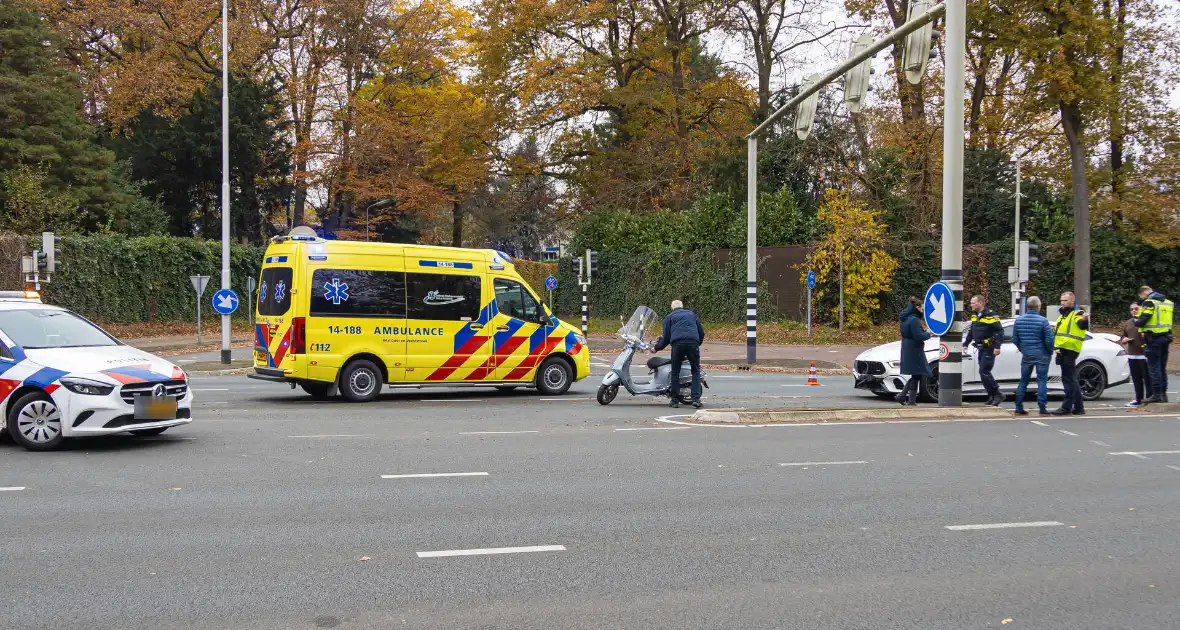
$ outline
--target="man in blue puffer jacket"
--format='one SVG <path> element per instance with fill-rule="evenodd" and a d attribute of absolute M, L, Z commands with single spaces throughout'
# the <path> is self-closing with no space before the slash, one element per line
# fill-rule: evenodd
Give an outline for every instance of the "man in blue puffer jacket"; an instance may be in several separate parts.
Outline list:
<path fill-rule="evenodd" d="M 1039 297 L 1033 296 L 1027 299 L 1025 312 L 1016 319 L 1013 328 L 1012 341 L 1022 354 L 1021 369 L 1021 377 L 1016 392 L 1015 405 L 1016 415 L 1029 415 L 1023 408 L 1024 398 L 1033 369 L 1036 369 L 1038 391 L 1037 398 L 1040 415 L 1049 415 L 1047 408 L 1047 390 L 1050 361 L 1054 353 L 1054 331 L 1047 319 L 1040 313 L 1041 301 Z"/>
<path fill-rule="evenodd" d="M 671 303 L 672 311 L 664 318 L 661 336 L 653 350 L 657 352 L 668 345 L 672 346 L 670 387 L 671 407 L 680 407 L 680 383 L 679 376 L 684 360 L 688 360 L 691 372 L 691 387 L 692 405 L 697 408 L 701 407 L 700 353 L 699 348 L 704 339 L 704 330 L 695 312 L 684 308 L 681 300 L 676 300 Z"/>

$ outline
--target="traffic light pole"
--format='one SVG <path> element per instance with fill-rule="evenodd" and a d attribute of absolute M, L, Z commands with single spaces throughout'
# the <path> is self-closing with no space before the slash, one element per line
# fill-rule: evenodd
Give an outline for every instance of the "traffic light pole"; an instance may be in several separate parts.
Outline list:
<path fill-rule="evenodd" d="M 804 87 L 790 100 L 772 113 L 748 134 L 747 198 L 747 360 L 751 365 L 756 361 L 757 288 L 757 139 L 766 133 L 776 121 L 804 100 L 861 63 L 872 58 L 875 54 L 903 39 L 940 16 L 947 11 L 947 4 L 937 4 L 926 12 L 914 18 L 852 56 L 841 65 Z M 957 109 L 960 121 L 958 128 L 959 144 L 959 170 L 955 171 L 959 189 L 958 242 L 959 261 L 961 261 L 962 191 L 962 84 L 958 90 L 960 104 Z M 957 75 L 961 80 L 963 76 L 963 57 L 960 53 Z M 950 0 L 959 3 L 961 12 L 965 15 L 965 0 Z M 961 390 L 961 366 L 956 364 L 956 369 Z M 944 202 L 944 244 L 945 248 L 946 207 Z M 965 24 L 959 31 L 959 37 L 965 37 Z M 958 44 L 961 54 L 965 43 L 960 40 Z M 960 287 L 957 294 L 961 299 L 961 274 L 960 270 Z M 943 268 L 947 269 L 945 249 Z M 948 53 L 947 63 L 951 64 L 951 58 Z M 961 304 L 956 307 L 961 311 Z"/>
<path fill-rule="evenodd" d="M 943 207 L 942 226 L 941 279 L 948 284 L 954 293 L 954 310 L 951 329 L 940 340 L 949 349 L 947 358 L 939 361 L 939 406 L 962 406 L 962 342 L 963 324 L 959 316 L 963 309 L 962 244 L 963 212 L 964 113 L 965 50 L 966 28 L 966 0 L 944 0 L 946 21 L 944 84 Z"/>

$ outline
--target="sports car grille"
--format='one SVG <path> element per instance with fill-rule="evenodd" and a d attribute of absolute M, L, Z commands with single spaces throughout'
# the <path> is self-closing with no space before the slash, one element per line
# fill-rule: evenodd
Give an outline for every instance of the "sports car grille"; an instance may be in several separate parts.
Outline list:
<path fill-rule="evenodd" d="M 886 373 L 885 365 L 883 363 L 874 361 L 856 361 L 855 364 L 856 372 L 859 374 L 878 375 L 882 375 Z"/>
<path fill-rule="evenodd" d="M 120 391 L 121 398 L 128 404 L 134 404 L 134 396 L 151 396 L 153 388 L 159 384 L 163 384 L 166 388 L 166 395 L 172 397 L 180 398 L 186 395 L 187 391 L 187 383 L 183 380 L 171 380 L 167 381 L 148 382 L 128 384 L 123 386 Z"/>

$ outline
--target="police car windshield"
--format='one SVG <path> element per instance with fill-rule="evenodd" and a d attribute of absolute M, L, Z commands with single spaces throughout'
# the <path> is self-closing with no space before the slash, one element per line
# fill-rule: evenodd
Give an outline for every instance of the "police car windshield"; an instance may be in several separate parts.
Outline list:
<path fill-rule="evenodd" d="M 18 346 L 27 349 L 110 346 L 120 345 L 116 340 L 86 320 L 69 311 L 46 309 L 30 309 L 28 310 L 0 310 L 0 329 Z"/>

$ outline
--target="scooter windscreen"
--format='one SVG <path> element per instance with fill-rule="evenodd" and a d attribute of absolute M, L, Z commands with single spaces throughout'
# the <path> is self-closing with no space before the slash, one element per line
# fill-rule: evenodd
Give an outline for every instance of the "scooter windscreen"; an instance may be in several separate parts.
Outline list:
<path fill-rule="evenodd" d="M 624 341 L 634 341 L 640 343 L 647 343 L 650 337 L 654 340 L 654 329 L 659 317 L 651 308 L 644 306 L 639 306 L 625 325 L 617 333 L 620 339 Z"/>

